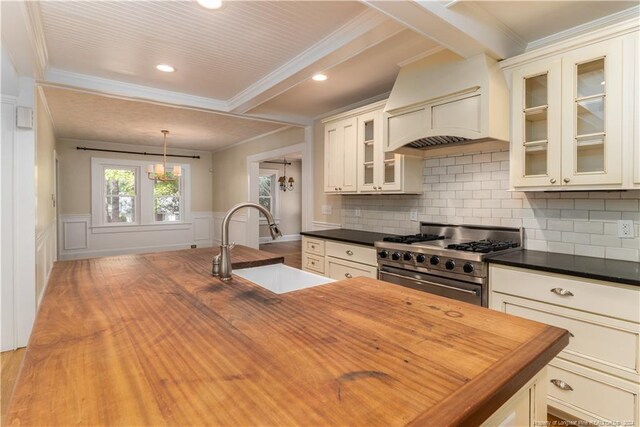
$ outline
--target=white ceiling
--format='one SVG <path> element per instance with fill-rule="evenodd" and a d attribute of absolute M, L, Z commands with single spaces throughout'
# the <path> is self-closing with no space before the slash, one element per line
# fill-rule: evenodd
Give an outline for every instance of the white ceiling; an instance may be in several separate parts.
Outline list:
<path fill-rule="evenodd" d="M 227 1 L 224 8 L 218 11 L 206 10 L 193 1 L 45 1 L 39 3 L 50 66 L 64 70 L 217 99 L 228 99 L 285 63 L 289 61 L 366 9 L 361 3 L 346 1 L 299 1 Z M 177 69 L 177 73 L 164 73 L 156 70 L 155 65 L 166 62 Z"/>
<path fill-rule="evenodd" d="M 294 114 L 310 117 L 314 117 L 380 94 L 390 91 L 394 83 L 400 68 L 399 63 L 438 47 L 436 43 L 409 30 L 404 30 L 396 35 L 327 71 L 328 80 L 321 82 L 307 80 L 279 96 L 272 99 L 250 111 L 252 114 L 268 116 L 279 113 Z"/>
<path fill-rule="evenodd" d="M 26 3 L 36 51 L 36 69 L 48 86 L 45 92 L 59 137 L 156 144 L 159 128 L 170 127 L 173 141 L 187 148 L 211 150 L 272 131 L 285 124 L 308 125 L 318 116 L 390 91 L 401 64 L 440 47 L 466 57 L 484 52 L 500 59 L 518 54 L 549 36 L 638 5 L 638 1 L 477 1 L 449 0 L 417 2 L 409 0 L 383 1 L 226 1 L 223 9 L 209 12 L 192 1 L 106 1 L 46 1 Z M 163 74 L 155 69 L 157 63 L 169 63 L 177 68 L 177 73 Z M 321 84 L 310 80 L 311 74 L 321 70 L 330 78 Z M 78 88 L 84 92 L 71 92 L 60 88 Z M 249 118 L 269 119 L 273 123 Z M 3 46 L 8 39 L 3 32 Z"/>
<path fill-rule="evenodd" d="M 569 1 L 477 1 L 473 2 L 493 16 L 528 43 L 532 42 L 559 32 L 638 5 L 639 1 L 586 1 L 573 0 Z"/>
<path fill-rule="evenodd" d="M 166 129 L 170 130 L 168 143 L 171 147 L 210 151 L 266 133 L 279 129 L 282 125 L 209 112 L 165 106 L 151 103 L 127 100 L 59 88 L 45 87 L 44 91 L 58 137 L 63 138 L 158 146 L 162 146 L 162 136 L 159 130 Z"/>

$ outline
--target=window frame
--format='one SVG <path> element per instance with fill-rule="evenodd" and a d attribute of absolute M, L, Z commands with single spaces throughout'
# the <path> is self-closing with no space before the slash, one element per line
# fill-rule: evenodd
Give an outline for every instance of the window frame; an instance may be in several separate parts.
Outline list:
<path fill-rule="evenodd" d="M 103 233 L 137 231 L 147 231 L 190 228 L 191 220 L 190 198 L 191 188 L 190 164 L 174 163 L 167 163 L 168 171 L 175 165 L 181 166 L 182 172 L 180 182 L 181 202 L 180 221 L 155 221 L 153 184 L 155 182 L 147 177 L 146 166 L 157 162 L 151 161 L 91 157 L 91 228 L 94 233 Z M 104 173 L 105 168 L 118 168 L 134 170 L 136 175 L 135 218 L 134 223 L 107 223 L 103 215 L 106 199 Z"/>
<path fill-rule="evenodd" d="M 280 176 L 280 173 L 278 169 L 264 169 L 260 168 L 259 171 L 259 178 L 263 176 L 275 176 L 272 180 L 271 199 L 271 213 L 275 220 L 278 225 L 280 220 L 279 214 L 280 212 L 280 202 L 278 180 Z M 261 225 L 268 224 L 266 218 L 260 214 L 259 217 L 259 222 Z M 259 188 L 258 190 L 258 204 L 260 199 Z"/>

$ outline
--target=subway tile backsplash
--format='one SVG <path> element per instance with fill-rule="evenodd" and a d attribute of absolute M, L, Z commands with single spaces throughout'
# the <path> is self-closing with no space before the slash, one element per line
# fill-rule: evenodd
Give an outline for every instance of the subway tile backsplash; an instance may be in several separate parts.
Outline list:
<path fill-rule="evenodd" d="M 396 195 L 343 196 L 342 223 L 344 228 L 403 234 L 418 233 L 419 222 L 409 220 L 411 211 L 416 209 L 419 221 L 525 227 L 525 249 L 537 250 L 640 262 L 640 190 L 603 192 L 523 192 L 509 191 L 509 151 L 497 152 L 471 154 L 428 159 L 424 161 L 424 193 L 418 196 Z M 632 220 L 635 226 L 635 237 L 631 239 L 617 238 L 617 221 L 621 219 Z M 356 216 L 356 208 L 360 208 L 360 216 Z"/>

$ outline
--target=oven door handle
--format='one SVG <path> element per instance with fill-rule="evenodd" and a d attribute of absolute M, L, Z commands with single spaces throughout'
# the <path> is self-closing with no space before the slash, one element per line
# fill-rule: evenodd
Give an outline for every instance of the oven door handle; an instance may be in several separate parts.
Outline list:
<path fill-rule="evenodd" d="M 476 291 L 464 289 L 437 283 L 422 280 L 413 278 L 414 277 L 405 276 L 389 272 L 384 270 L 380 270 L 380 274 L 388 275 L 405 280 L 409 280 L 418 283 L 444 288 L 452 290 L 459 292 L 467 293 L 476 296 L 478 295 Z"/>

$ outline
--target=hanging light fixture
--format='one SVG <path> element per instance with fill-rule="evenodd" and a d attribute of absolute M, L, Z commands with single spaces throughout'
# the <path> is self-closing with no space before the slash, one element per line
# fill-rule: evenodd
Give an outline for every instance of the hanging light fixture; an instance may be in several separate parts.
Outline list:
<path fill-rule="evenodd" d="M 282 163 L 284 166 L 284 171 L 283 176 L 282 176 L 278 179 L 280 190 L 285 192 L 288 191 L 292 191 L 294 187 L 294 178 L 292 177 L 287 177 L 286 174 L 286 167 L 288 163 L 285 158 Z"/>
<path fill-rule="evenodd" d="M 169 130 L 160 130 L 163 135 L 163 160 L 162 164 L 148 165 L 146 170 L 148 175 L 148 178 L 152 180 L 156 180 L 164 182 L 176 181 L 181 175 L 181 167 L 178 165 L 174 165 L 172 174 L 169 174 L 166 169 L 166 146 L 166 140 Z"/>

